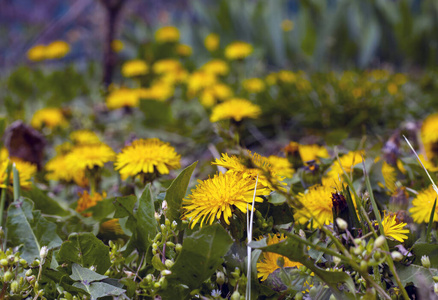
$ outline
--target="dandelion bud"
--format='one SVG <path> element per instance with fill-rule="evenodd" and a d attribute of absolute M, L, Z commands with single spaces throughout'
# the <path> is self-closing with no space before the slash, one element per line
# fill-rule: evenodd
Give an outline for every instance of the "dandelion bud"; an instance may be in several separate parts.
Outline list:
<path fill-rule="evenodd" d="M 162 276 L 167 276 L 172 274 L 173 273 L 169 270 L 165 270 L 161 271 L 161 273 Z"/>
<path fill-rule="evenodd" d="M 8 266 L 9 263 L 7 259 L 1 259 L 0 261 L 0 265 L 4 266 L 4 267 Z"/>
<path fill-rule="evenodd" d="M 360 262 L 360 268 L 362 272 L 366 272 L 368 268 L 367 262 L 363 260 Z"/>
<path fill-rule="evenodd" d="M 48 248 L 47 246 L 43 246 L 40 251 L 40 255 L 42 261 L 43 260 L 47 257 L 48 252 Z"/>
<path fill-rule="evenodd" d="M 384 244 L 386 238 L 384 237 L 386 236 L 382 236 L 382 235 L 380 236 L 376 239 L 374 244 L 374 248 L 381 248 Z"/>
<path fill-rule="evenodd" d="M 11 292 L 15 294 L 19 292 L 19 284 L 15 279 L 11 284 L 10 289 L 11 287 Z"/>
<path fill-rule="evenodd" d="M 348 225 L 346 221 L 340 218 L 338 218 L 337 217 L 336 222 L 339 228 L 340 229 L 344 231 L 348 228 Z"/>
<path fill-rule="evenodd" d="M 401 253 L 397 251 L 393 251 L 391 254 L 392 259 L 395 261 L 401 261 L 403 259 L 403 255 Z"/>
<path fill-rule="evenodd" d="M 167 243 L 166 241 L 166 246 L 168 247 L 172 247 L 171 248 L 175 247 L 175 244 L 173 242 L 169 241 Z"/>
<path fill-rule="evenodd" d="M 224 284 L 225 282 L 225 276 L 223 272 L 217 272 L 216 277 L 216 283 L 220 286 Z"/>
<path fill-rule="evenodd" d="M 3 277 L 3 281 L 6 282 L 8 282 L 14 279 L 14 274 L 10 271 L 9 270 L 5 272 Z"/>
<path fill-rule="evenodd" d="M 169 270 L 174 264 L 174 262 L 172 260 L 168 259 L 166 259 L 165 261 L 165 265 Z"/>
<path fill-rule="evenodd" d="M 421 262 L 423 267 L 428 268 L 430 268 L 431 265 L 429 257 L 425 255 L 424 254 L 421 258 Z"/>
<path fill-rule="evenodd" d="M 333 261 L 335 264 L 336 265 L 340 264 L 341 260 L 342 259 L 336 256 L 333 256 Z"/>
<path fill-rule="evenodd" d="M 182 248 L 182 245 L 178 243 L 175 245 L 175 250 L 177 253 L 181 252 Z"/>
<path fill-rule="evenodd" d="M 230 300 L 240 300 L 240 293 L 238 291 L 234 291 L 230 298 Z"/>

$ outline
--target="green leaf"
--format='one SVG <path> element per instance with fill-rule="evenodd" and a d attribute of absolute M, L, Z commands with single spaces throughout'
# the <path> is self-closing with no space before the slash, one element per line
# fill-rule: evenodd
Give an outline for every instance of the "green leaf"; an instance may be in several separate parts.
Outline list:
<path fill-rule="evenodd" d="M 416 286 L 427 284 L 428 286 L 432 286 L 434 282 L 432 272 L 436 275 L 438 271 L 437 269 L 431 269 L 416 265 L 412 264 L 408 266 L 405 266 L 401 264 L 397 264 L 397 273 L 400 278 L 400 280 L 405 287 L 408 283 L 412 283 Z"/>
<path fill-rule="evenodd" d="M 182 251 L 179 255 L 175 263 L 171 269 L 172 274 L 167 277 L 169 285 L 169 288 L 162 293 L 163 298 L 169 299 L 173 295 L 177 295 L 174 293 L 187 293 L 191 290 L 197 288 L 216 271 L 223 261 L 223 257 L 232 245 L 232 239 L 224 228 L 217 224 L 204 227 L 200 230 L 185 238 L 183 244 Z M 182 285 L 189 286 L 188 290 L 182 288 Z M 179 294 L 180 299 L 184 298 Z"/>
<path fill-rule="evenodd" d="M 72 269 L 72 274 L 70 278 L 76 281 L 73 285 L 74 287 L 79 288 L 87 292 L 94 299 L 107 296 L 120 296 L 126 291 L 109 283 L 104 282 L 100 282 L 100 280 L 104 280 L 108 277 L 99 274 L 91 270 L 82 267 L 77 264 L 73 264 Z"/>
<path fill-rule="evenodd" d="M 42 213 L 52 215 L 62 216 L 66 216 L 70 213 L 65 208 L 60 205 L 58 201 L 51 198 L 44 192 L 38 188 L 34 185 L 32 185 L 32 188 L 28 190 L 22 190 L 21 192 L 23 196 L 33 200 L 35 205 L 35 209 L 39 209 Z"/>
<path fill-rule="evenodd" d="M 414 264 L 421 265 L 421 257 L 425 255 L 429 257 L 431 264 L 432 268 L 438 268 L 438 244 L 434 244 L 423 242 L 416 242 L 413 246 L 411 250 L 411 251 L 414 255 L 415 259 L 413 261 Z"/>
<path fill-rule="evenodd" d="M 121 218 L 129 216 L 130 217 L 134 217 L 133 212 L 137 199 L 134 195 L 129 195 L 131 196 L 119 197 L 115 198 L 112 204 L 116 207 L 116 211 L 114 215 L 114 218 Z"/>
<path fill-rule="evenodd" d="M 426 242 L 430 242 L 431 230 L 432 230 L 433 222 L 435 214 L 436 205 L 437 201 L 437 198 L 435 198 L 435 199 L 430 216 L 427 228 L 426 238 Z"/>
<path fill-rule="evenodd" d="M 31 200 L 24 198 L 20 198 L 9 205 L 6 227 L 8 231 L 8 239 L 9 245 L 14 246 L 22 245 L 21 253 L 21 257 L 30 262 L 40 257 L 40 251 L 42 246 L 46 246 L 50 249 L 58 247 L 61 245 L 62 241 L 56 232 L 56 225 L 42 217 L 39 210 L 33 212 L 34 204 Z"/>
<path fill-rule="evenodd" d="M 109 248 L 100 240 L 91 233 L 74 233 L 69 236 L 68 240 L 61 244 L 61 248 L 58 254 L 58 263 L 65 262 L 77 263 L 86 268 L 93 266 L 95 266 L 97 273 L 104 274 L 111 264 L 109 256 Z"/>
<path fill-rule="evenodd" d="M 159 271 L 162 271 L 166 269 L 166 267 L 162 262 L 159 254 L 155 254 L 157 255 L 154 255 L 151 262 L 153 267 Z"/>
<path fill-rule="evenodd" d="M 114 204 L 116 198 L 110 198 L 106 199 L 101 200 L 103 201 L 98 201 L 96 205 L 89 208 L 85 211 L 83 212 L 90 212 L 92 216 L 93 219 L 100 222 L 101 221 L 105 219 L 110 217 L 111 214 L 115 212 L 116 208 Z M 118 196 L 118 201 L 122 201 Z"/>
<path fill-rule="evenodd" d="M 194 162 L 193 164 L 185 168 L 172 183 L 166 192 L 165 199 L 167 202 L 168 208 L 166 212 L 166 216 L 171 222 L 175 221 L 179 223 L 181 222 L 180 216 L 181 212 L 182 201 L 186 194 L 187 190 L 190 180 L 192 174 L 198 162 Z"/>
<path fill-rule="evenodd" d="M 140 110 L 144 113 L 145 117 L 145 125 L 149 127 L 156 127 L 161 125 L 167 124 L 173 119 L 172 116 L 171 105 L 170 107 L 169 103 L 153 100 L 140 100 Z"/>
<path fill-rule="evenodd" d="M 137 220 L 136 229 L 137 249 L 144 253 L 150 245 L 149 239 L 153 239 L 155 237 L 157 230 L 157 222 L 155 218 L 155 210 L 149 183 L 146 187 L 141 196 L 139 200 L 139 205 L 135 215 Z"/>

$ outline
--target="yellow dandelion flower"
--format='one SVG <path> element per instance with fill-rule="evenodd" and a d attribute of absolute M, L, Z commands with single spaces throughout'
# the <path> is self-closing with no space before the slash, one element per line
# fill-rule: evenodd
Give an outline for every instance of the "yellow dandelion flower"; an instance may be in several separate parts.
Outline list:
<path fill-rule="evenodd" d="M 57 108 L 44 108 L 35 112 L 32 118 L 31 123 L 32 127 L 37 128 L 35 129 L 40 129 L 45 126 L 53 130 L 56 127 L 63 127 L 67 125 L 67 122 L 61 109 Z"/>
<path fill-rule="evenodd" d="M 9 157 L 9 151 L 6 149 L 8 148 L 2 147 L 0 151 L 0 161 L 7 160 Z"/>
<path fill-rule="evenodd" d="M 296 82 L 298 78 L 297 74 L 291 71 L 286 70 L 282 70 L 277 73 L 277 77 L 281 82 L 288 83 L 296 83 Z"/>
<path fill-rule="evenodd" d="M 384 182 L 389 194 L 391 194 L 395 192 L 396 188 L 396 179 L 397 181 L 396 174 L 396 169 L 392 166 L 386 162 L 384 161 L 381 169 L 383 177 L 385 182 Z"/>
<path fill-rule="evenodd" d="M 364 153 L 364 151 L 352 151 L 346 154 L 345 154 L 338 159 L 340 160 L 335 160 L 329 169 L 329 171 L 325 177 L 325 179 L 334 180 L 336 183 L 340 177 L 341 178 L 344 173 L 343 170 L 348 174 L 352 171 L 354 166 L 358 164 L 362 163 L 362 156 Z"/>
<path fill-rule="evenodd" d="M 214 59 L 205 63 L 201 68 L 202 71 L 216 75 L 222 76 L 228 74 L 229 70 L 229 66 L 228 63 L 222 60 L 218 59 Z"/>
<path fill-rule="evenodd" d="M 70 169 L 67 160 L 67 154 L 61 154 L 56 156 L 49 160 L 45 166 L 47 172 L 46 179 L 49 180 L 63 181 L 64 182 L 69 183 L 73 182 L 82 187 L 88 186 L 88 181 L 85 175 L 85 171 L 83 170 Z"/>
<path fill-rule="evenodd" d="M 298 144 L 298 151 L 303 162 L 307 162 L 315 160 L 315 161 L 319 162 L 319 158 L 328 158 L 330 157 L 328 152 L 326 148 L 322 146 L 316 144 L 312 144 L 308 145 Z"/>
<path fill-rule="evenodd" d="M 438 155 L 438 113 L 434 113 L 436 114 L 429 115 L 423 122 L 421 129 L 420 136 L 421 134 L 421 139 L 425 147 L 426 155 L 430 160 Z"/>
<path fill-rule="evenodd" d="M 192 52 L 192 48 L 188 45 L 184 44 L 179 44 L 176 49 L 177 54 L 180 56 L 185 57 L 191 56 L 193 51 Z"/>
<path fill-rule="evenodd" d="M 438 170 L 438 166 L 435 165 L 434 162 L 433 162 L 425 157 L 421 154 L 419 154 L 419 157 L 423 164 L 426 169 L 430 172 L 437 172 Z M 398 166 L 402 172 L 406 173 L 406 171 L 403 166 L 401 162 L 397 164 L 399 165 Z M 403 168 L 400 168 L 401 167 Z"/>
<path fill-rule="evenodd" d="M 118 170 L 123 180 L 130 176 L 133 177 L 140 174 L 150 174 L 154 173 L 163 174 L 168 174 L 170 170 L 176 169 L 180 168 L 180 160 L 181 158 L 170 144 L 162 141 L 156 138 L 152 138 L 148 139 L 140 139 L 133 141 L 131 145 L 125 147 L 117 156 L 115 164 L 115 169 Z"/>
<path fill-rule="evenodd" d="M 138 96 L 140 99 L 153 100 L 161 101 L 163 102 L 172 97 L 174 93 L 174 87 L 170 84 L 166 82 L 162 81 L 157 81 L 152 84 L 149 88 L 143 88 L 137 89 Z"/>
<path fill-rule="evenodd" d="M 204 44 L 207 50 L 211 52 L 215 51 L 219 48 L 220 42 L 220 36 L 214 33 L 210 33 L 209 36 L 208 34 L 204 40 Z"/>
<path fill-rule="evenodd" d="M 294 219 L 301 224 L 305 223 L 312 219 L 313 219 L 313 227 L 318 228 L 322 227 L 323 225 L 327 225 L 333 222 L 333 214 L 332 210 L 333 204 L 332 198 L 333 188 L 329 186 L 318 185 L 312 187 L 308 189 L 306 193 L 300 193 L 298 196 L 298 200 L 303 204 L 302 208 L 296 210 L 294 214 Z"/>
<path fill-rule="evenodd" d="M 120 40 L 113 40 L 111 43 L 111 49 L 115 52 L 117 53 L 123 50 L 124 46 L 123 42 Z"/>
<path fill-rule="evenodd" d="M 174 85 L 186 82 L 189 76 L 189 74 L 185 69 L 181 68 L 182 69 L 175 70 L 174 72 L 170 72 L 164 73 L 161 77 L 159 81 L 165 83 L 169 85 Z"/>
<path fill-rule="evenodd" d="M 405 233 L 409 233 L 409 229 L 402 229 L 408 224 L 406 223 L 400 222 L 397 218 L 396 214 L 386 214 L 385 212 L 385 215 L 382 221 L 382 224 L 385 236 L 386 236 L 400 242 L 402 242 L 409 237 L 405 235 Z"/>
<path fill-rule="evenodd" d="M 149 68 L 146 62 L 142 60 L 138 59 L 136 59 L 125 62 L 122 66 L 121 72 L 124 77 L 134 77 L 144 75 L 148 73 L 149 69 Z"/>
<path fill-rule="evenodd" d="M 123 228 L 122 230 L 121 226 L 119 222 L 119 219 L 115 218 L 116 219 L 111 219 L 100 224 L 100 229 L 99 229 L 101 233 L 106 233 L 111 232 L 117 235 L 123 235 L 124 233 Z"/>
<path fill-rule="evenodd" d="M 227 59 L 232 60 L 238 60 L 243 59 L 251 55 L 253 51 L 253 47 L 251 44 L 244 42 L 240 41 L 236 41 L 226 46 L 224 55 Z"/>
<path fill-rule="evenodd" d="M 158 43 L 177 42 L 178 42 L 180 37 L 180 33 L 178 29 L 176 27 L 172 26 L 164 26 L 166 27 L 159 28 L 155 33 L 155 39 Z"/>
<path fill-rule="evenodd" d="M 27 58 L 32 61 L 36 62 L 44 60 L 46 57 L 46 46 L 44 45 L 37 45 L 28 50 L 27 54 Z"/>
<path fill-rule="evenodd" d="M 289 32 L 293 30 L 294 28 L 294 23 L 293 21 L 289 19 L 286 19 L 281 22 L 281 29 L 285 32 Z"/>
<path fill-rule="evenodd" d="M 67 154 L 66 161 L 67 168 L 70 170 L 74 170 L 81 171 L 91 170 L 96 167 L 103 167 L 105 163 L 109 162 L 114 161 L 116 155 L 114 151 L 108 146 L 102 143 L 101 144 L 87 145 L 80 145 L 73 148 L 71 152 Z"/>
<path fill-rule="evenodd" d="M 387 87 L 387 89 L 388 93 L 392 95 L 396 95 L 398 93 L 398 89 L 399 89 L 397 85 L 394 83 L 389 83 Z"/>
<path fill-rule="evenodd" d="M 7 177 L 7 169 L 9 163 L 15 163 L 16 168 L 19 173 L 19 180 L 21 188 L 26 188 L 30 187 L 32 183 L 31 178 L 36 174 L 37 170 L 37 166 L 31 163 L 21 160 L 17 158 L 7 158 L 0 161 L 0 188 L 6 188 L 5 181 Z M 10 178 L 10 184 L 13 185 L 13 173 L 11 169 Z"/>
<path fill-rule="evenodd" d="M 265 78 L 265 82 L 266 80 L 267 85 L 271 86 L 276 84 L 277 82 L 277 74 L 275 73 L 272 73 L 268 74 Z"/>
<path fill-rule="evenodd" d="M 246 214 L 248 206 L 251 211 L 253 209 L 251 205 L 253 198 L 255 186 L 255 181 L 248 177 L 244 177 L 238 173 L 221 173 L 217 174 L 212 178 L 202 181 L 198 180 L 198 184 L 195 189 L 191 189 L 191 194 L 183 200 L 183 205 L 185 211 L 184 218 L 191 220 L 191 229 L 199 222 L 201 227 L 205 223 L 212 224 L 214 220 L 223 218 L 226 224 L 230 224 L 229 218 L 231 217 L 235 208 Z M 269 194 L 268 190 L 258 186 L 256 190 L 256 195 L 255 202 L 264 202 L 260 196 Z"/>
<path fill-rule="evenodd" d="M 269 162 L 272 167 L 273 171 L 274 169 L 278 175 L 284 177 L 288 178 L 292 178 L 295 171 L 292 165 L 287 158 L 285 158 L 277 156 L 269 156 L 268 159 Z"/>
<path fill-rule="evenodd" d="M 102 142 L 96 133 L 89 130 L 75 130 L 77 131 L 73 131 L 70 135 L 70 138 L 73 142 L 74 144 L 79 145 L 83 145 L 98 144 Z M 67 150 L 71 150 L 71 146 L 70 145 L 70 149 Z"/>
<path fill-rule="evenodd" d="M 69 53 L 70 49 L 70 45 L 66 42 L 61 40 L 56 40 L 58 41 L 53 41 L 53 42 L 46 46 L 46 53 L 45 55 L 46 59 L 59 59 L 64 57 Z"/>
<path fill-rule="evenodd" d="M 222 83 L 218 83 L 210 87 L 205 88 L 202 92 L 200 96 L 200 101 L 203 106 L 207 107 L 211 107 L 216 104 L 219 100 L 224 100 L 229 98 L 233 96 L 233 90 L 227 85 Z"/>
<path fill-rule="evenodd" d="M 81 194 L 80 192 L 79 195 L 80 197 L 77 203 L 76 211 L 83 214 L 84 216 L 88 216 L 92 215 L 89 213 L 81 213 L 84 211 L 89 208 L 94 206 L 100 201 L 101 201 L 107 197 L 106 193 L 104 192 L 100 194 L 96 192 L 91 195 L 87 192 L 89 191 L 85 191 Z"/>
<path fill-rule="evenodd" d="M 393 80 L 394 83 L 400 86 L 405 84 L 406 83 L 408 79 L 406 75 L 402 73 L 398 73 L 394 75 Z"/>
<path fill-rule="evenodd" d="M 251 79 L 247 79 L 242 82 L 242 85 L 245 90 L 251 93 L 259 93 L 265 90 L 265 83 L 259 78 L 249 78 Z"/>
<path fill-rule="evenodd" d="M 135 89 L 121 88 L 113 91 L 107 96 L 106 101 L 107 108 L 113 110 L 125 107 L 137 107 L 139 104 L 139 100 L 138 93 Z"/>
<path fill-rule="evenodd" d="M 250 102 L 249 100 L 241 98 L 233 98 L 215 106 L 210 117 L 210 122 L 216 122 L 221 120 L 232 119 L 238 122 L 245 118 L 257 118 L 261 113 L 261 108 L 257 105 Z"/>
<path fill-rule="evenodd" d="M 252 165 L 256 167 L 252 168 L 245 165 L 245 158 L 234 155 L 230 156 L 226 153 L 222 154 L 220 159 L 216 159 L 212 164 L 224 167 L 231 173 L 237 173 L 241 174 L 245 178 L 250 178 L 255 181 L 258 176 L 258 181 L 262 187 L 267 187 L 271 190 L 273 189 L 272 185 L 268 179 L 265 175 L 267 172 L 270 176 L 272 181 L 278 186 L 286 185 L 281 182 L 285 177 L 279 175 L 277 170 L 270 163 L 269 159 L 256 153 L 252 153 L 251 151 L 247 150 L 247 158 Z"/>
<path fill-rule="evenodd" d="M 191 74 L 188 79 L 188 89 L 187 93 L 189 97 L 193 97 L 197 95 L 199 92 L 205 88 L 212 86 L 217 83 L 217 78 L 214 74 L 203 71 L 196 71 Z"/>
<path fill-rule="evenodd" d="M 172 73 L 178 71 L 178 70 L 183 69 L 181 62 L 175 59 L 163 59 L 155 62 L 152 67 L 153 72 L 157 74 Z"/>
<path fill-rule="evenodd" d="M 276 253 L 268 252 L 263 252 L 260 257 L 257 263 L 257 269 L 258 277 L 262 281 L 267 280 L 270 274 L 271 274 L 276 270 L 280 268 L 277 263 L 279 258 L 284 258 L 284 268 L 298 268 L 303 265 L 298 262 L 291 261 L 286 257 Z M 267 245 L 273 245 L 284 241 L 287 237 L 284 236 L 284 234 L 276 234 L 267 236 Z M 260 237 L 261 240 L 264 237 Z"/>
<path fill-rule="evenodd" d="M 432 185 L 426 189 L 418 193 L 415 198 L 412 202 L 413 207 L 409 209 L 409 211 L 415 223 L 428 223 L 429 221 L 435 199 L 438 197 Z M 434 222 L 438 221 L 438 209 L 437 207 L 433 220 Z"/>

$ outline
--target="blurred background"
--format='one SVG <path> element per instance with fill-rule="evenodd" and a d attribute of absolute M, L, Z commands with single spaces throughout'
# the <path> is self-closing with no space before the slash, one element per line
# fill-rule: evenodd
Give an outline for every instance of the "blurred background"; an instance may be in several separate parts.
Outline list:
<path fill-rule="evenodd" d="M 160 26 L 173 25 L 181 30 L 182 42 L 192 45 L 196 54 L 205 51 L 202 41 L 206 34 L 214 32 L 220 35 L 225 43 L 238 39 L 253 43 L 260 56 L 266 59 L 267 67 L 282 68 L 289 66 L 295 68 L 308 68 L 320 70 L 330 69 L 382 67 L 388 65 L 396 69 L 433 68 L 437 59 L 438 34 L 438 2 L 434 0 L 273 0 L 269 1 L 253 0 L 168 0 L 164 1 L 144 0 L 119 0 L 121 7 L 116 22 L 115 37 L 124 41 L 127 55 L 139 44 L 153 39 L 153 31 Z M 68 60 L 78 61 L 102 59 L 104 37 L 109 25 L 106 7 L 111 0 L 2 0 L 0 4 L 0 64 L 3 70 L 26 62 L 26 52 L 35 45 L 58 39 L 66 40 L 72 47 Z"/>

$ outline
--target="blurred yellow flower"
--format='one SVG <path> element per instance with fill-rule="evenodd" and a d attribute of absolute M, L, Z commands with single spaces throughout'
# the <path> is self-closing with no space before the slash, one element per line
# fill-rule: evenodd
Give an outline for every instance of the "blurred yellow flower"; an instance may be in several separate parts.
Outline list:
<path fill-rule="evenodd" d="M 193 97 L 197 95 L 200 91 L 217 83 L 217 78 L 214 74 L 203 71 L 196 71 L 191 74 L 188 79 L 188 88 L 187 93 L 188 97 Z"/>
<path fill-rule="evenodd" d="M 266 83 L 271 86 L 276 84 L 277 82 L 277 74 L 275 73 L 272 73 L 268 74 L 265 78 Z"/>
<path fill-rule="evenodd" d="M 81 194 L 80 192 L 79 195 L 80 197 L 77 203 L 76 211 L 80 213 L 85 216 L 91 216 L 91 213 L 83 213 L 85 210 L 96 205 L 99 201 L 101 201 L 107 197 L 107 195 L 104 191 L 102 194 L 95 192 L 91 195 L 86 190 Z"/>
<path fill-rule="evenodd" d="M 183 44 L 179 44 L 176 49 L 176 51 L 178 55 L 183 57 L 187 57 L 192 55 L 192 49 L 189 45 Z"/>
<path fill-rule="evenodd" d="M 117 53 L 123 50 L 124 46 L 123 42 L 120 40 L 116 40 L 118 39 L 111 41 L 111 49 L 115 52 Z"/>
<path fill-rule="evenodd" d="M 333 204 L 332 198 L 333 188 L 329 186 L 319 185 L 310 187 L 305 193 L 299 193 L 298 198 L 303 207 L 295 210 L 294 215 L 294 219 L 301 224 L 303 224 L 313 219 L 313 228 L 319 228 L 323 226 L 323 225 L 327 225 L 333 222 L 333 214 L 332 210 Z"/>
<path fill-rule="evenodd" d="M 250 93 L 259 93 L 265 90 L 265 83 L 259 78 L 249 78 L 251 79 L 247 79 L 242 82 L 242 85 L 245 90 Z"/>
<path fill-rule="evenodd" d="M 304 163 L 315 160 L 316 162 L 320 162 L 319 158 L 330 158 L 329 154 L 327 150 L 324 146 L 321 146 L 316 144 L 312 144 L 308 145 L 298 144 L 298 151 L 302 160 L 303 164 Z"/>
<path fill-rule="evenodd" d="M 220 42 L 220 36 L 214 33 L 210 33 L 209 36 L 208 34 L 204 40 L 204 44 L 207 50 L 211 52 L 215 51 L 219 48 Z"/>
<path fill-rule="evenodd" d="M 37 45 L 28 50 L 27 54 L 27 58 L 32 61 L 34 61 L 36 62 L 44 60 L 46 57 L 46 46 L 44 45 Z"/>
<path fill-rule="evenodd" d="M 172 73 L 177 71 L 183 68 L 181 62 L 175 59 L 163 59 L 155 62 L 152 67 L 154 73 L 159 74 L 168 73 Z"/>
<path fill-rule="evenodd" d="M 100 229 L 98 230 L 102 233 L 106 233 L 111 232 L 117 235 L 123 235 L 124 233 L 123 229 L 122 229 L 118 218 L 113 218 L 115 219 L 111 219 L 100 224 Z"/>
<path fill-rule="evenodd" d="M 331 181 L 334 185 L 340 180 L 338 179 L 343 177 L 344 171 L 349 175 L 352 171 L 354 166 L 362 163 L 362 155 L 364 155 L 364 151 L 351 151 L 344 155 L 334 161 L 326 175 L 323 179 L 324 184 L 329 184 Z M 324 179 L 327 180 L 328 181 L 324 181 Z"/>
<path fill-rule="evenodd" d="M 70 50 L 70 46 L 67 42 L 60 40 L 56 40 L 58 41 L 53 41 L 53 42 L 46 46 L 46 53 L 45 55 L 46 59 L 57 59 L 62 58 L 68 54 Z"/>
<path fill-rule="evenodd" d="M 64 127 L 68 125 L 68 124 L 61 109 L 57 108 L 44 108 L 35 112 L 32 118 L 31 123 L 32 127 L 39 129 L 46 127 L 53 129 L 56 127 Z"/>
<path fill-rule="evenodd" d="M 218 59 L 213 59 L 204 64 L 201 68 L 202 72 L 203 71 L 217 75 L 223 76 L 229 73 L 229 67 L 228 63 L 222 60 Z"/>
<path fill-rule="evenodd" d="M 175 150 L 169 143 L 163 142 L 156 138 L 152 138 L 150 139 L 141 139 L 133 141 L 131 145 L 125 147 L 117 156 L 115 164 L 115 170 L 119 171 L 123 180 L 124 180 L 130 176 L 134 177 L 140 174 L 151 174 L 155 173 L 157 175 L 164 174 L 168 174 L 170 170 L 172 170 L 180 168 L 180 157 Z"/>
<path fill-rule="evenodd" d="M 75 130 L 77 131 L 73 131 L 70 135 L 70 138 L 73 142 L 74 143 L 78 145 L 83 145 L 98 144 L 102 142 L 96 133 L 89 130 Z"/>
<path fill-rule="evenodd" d="M 150 100 L 165 101 L 173 96 L 174 90 L 173 86 L 170 84 L 163 81 L 157 81 L 152 84 L 149 88 L 143 88 L 137 89 L 137 94 L 140 99 Z"/>
<path fill-rule="evenodd" d="M 412 202 L 412 208 L 408 209 L 415 223 L 428 223 L 429 221 L 433 206 L 435 200 L 438 196 L 431 184 L 428 188 L 418 193 L 415 198 Z M 438 203 L 433 219 L 434 223 L 438 221 Z"/>
<path fill-rule="evenodd" d="M 405 235 L 405 233 L 409 233 L 409 229 L 402 229 L 408 224 L 399 221 L 396 215 L 392 213 L 388 214 L 385 213 L 385 215 L 382 221 L 382 224 L 385 236 L 386 236 L 400 242 L 402 242 L 409 237 Z"/>
<path fill-rule="evenodd" d="M 285 83 L 295 83 L 297 80 L 297 74 L 291 71 L 286 70 L 282 70 L 277 73 L 277 78 L 281 81 Z"/>
<path fill-rule="evenodd" d="M 236 60 L 243 59 L 251 55 L 253 51 L 253 47 L 251 44 L 244 42 L 240 41 L 236 41 L 226 46 L 224 55 L 227 59 L 232 60 Z"/>
<path fill-rule="evenodd" d="M 45 166 L 47 172 L 46 179 L 49 180 L 53 180 L 62 181 L 68 183 L 73 182 L 82 187 L 86 187 L 88 185 L 88 181 L 85 175 L 85 171 L 83 170 L 70 169 L 67 163 L 67 154 L 59 154 L 50 160 L 49 160 Z"/>
<path fill-rule="evenodd" d="M 388 193 L 391 194 L 395 192 L 396 188 L 396 179 L 397 181 L 396 174 L 396 169 L 385 161 L 384 161 L 381 169 L 384 180 L 385 186 L 388 190 Z"/>
<path fill-rule="evenodd" d="M 211 107 L 216 104 L 219 100 L 225 100 L 233 96 L 233 90 L 227 85 L 222 83 L 218 83 L 204 89 L 201 94 L 200 99 L 201 104 L 206 107 Z"/>
<path fill-rule="evenodd" d="M 394 83 L 389 83 L 387 87 L 387 89 L 388 93 L 392 95 L 396 95 L 398 92 L 398 86 Z"/>
<path fill-rule="evenodd" d="M 261 113 L 261 108 L 257 105 L 250 102 L 249 100 L 240 98 L 233 98 L 226 101 L 215 106 L 210 117 L 210 122 L 216 122 L 221 120 L 232 119 L 238 122 L 245 118 L 257 118 Z"/>
<path fill-rule="evenodd" d="M 279 254 L 274 253 L 270 252 L 262 252 L 259 259 L 257 263 L 257 269 L 258 277 L 262 281 L 267 280 L 270 274 L 271 274 L 276 270 L 280 268 L 277 262 L 279 258 L 283 258 L 284 262 L 284 268 L 289 268 L 293 267 L 298 268 L 303 265 L 298 262 L 294 262 L 290 260 L 286 257 Z M 277 244 L 285 240 L 286 238 L 284 234 L 280 234 L 275 234 L 267 236 L 267 246 Z M 263 239 L 262 235 L 259 239 Z"/>
<path fill-rule="evenodd" d="M 83 145 L 75 146 L 71 151 L 66 157 L 66 165 L 69 170 L 82 171 L 91 170 L 97 167 L 102 168 L 106 162 L 110 162 L 115 160 L 116 154 L 108 145 L 101 143 L 102 144 L 87 145 Z"/>
<path fill-rule="evenodd" d="M 158 43 L 177 42 L 179 41 L 180 35 L 179 31 L 176 27 L 172 26 L 164 26 L 166 27 L 159 28 L 155 33 L 155 39 Z"/>
<path fill-rule="evenodd" d="M 231 217 L 235 208 L 246 214 L 248 208 L 252 210 L 252 204 L 255 186 L 255 181 L 249 177 L 245 177 L 240 173 L 232 173 L 228 172 L 224 174 L 220 173 L 213 176 L 215 177 L 202 181 L 198 180 L 198 184 L 195 189 L 191 189 L 191 194 L 183 200 L 183 207 L 185 211 L 184 218 L 190 220 L 192 229 L 199 221 L 201 228 L 204 223 L 212 224 L 215 219 L 223 219 L 226 224 L 230 224 L 229 218 Z M 260 196 L 269 194 L 268 190 L 261 187 L 257 186 L 256 193 L 255 202 L 264 202 Z"/>
<path fill-rule="evenodd" d="M 437 156 L 438 156 L 438 113 L 434 113 L 436 114 L 429 115 L 423 122 L 421 129 L 420 135 L 425 148 L 427 158 L 430 160 Z"/>
<path fill-rule="evenodd" d="M 139 104 L 139 100 L 138 91 L 134 89 L 122 88 L 114 90 L 107 96 L 106 100 L 106 104 L 108 108 L 108 109 L 113 110 L 125 107 L 137 107 Z"/>
<path fill-rule="evenodd" d="M 149 68 L 146 62 L 142 60 L 138 59 L 133 59 L 135 60 L 126 61 L 123 65 L 121 71 L 122 75 L 125 77 L 132 77 L 144 75 L 148 73 L 149 69 Z"/>
<path fill-rule="evenodd" d="M 289 32 L 293 30 L 294 28 L 294 22 L 292 20 L 286 19 L 281 22 L 281 29 L 285 32 Z"/>
<path fill-rule="evenodd" d="M 268 159 L 269 162 L 272 167 L 273 171 L 274 169 L 278 175 L 284 177 L 288 178 L 292 178 L 295 171 L 292 165 L 287 158 L 285 158 L 277 156 L 269 156 Z"/>
<path fill-rule="evenodd" d="M 28 188 L 32 185 L 31 178 L 37 173 L 37 166 L 33 164 L 19 159 L 14 157 L 10 159 L 8 158 L 0 160 L 0 188 L 7 188 L 5 182 L 7 178 L 7 169 L 9 163 L 15 164 L 16 168 L 19 173 L 19 177 L 20 187 L 24 188 Z M 10 179 L 10 184 L 13 185 L 13 173 L 11 168 Z"/>

